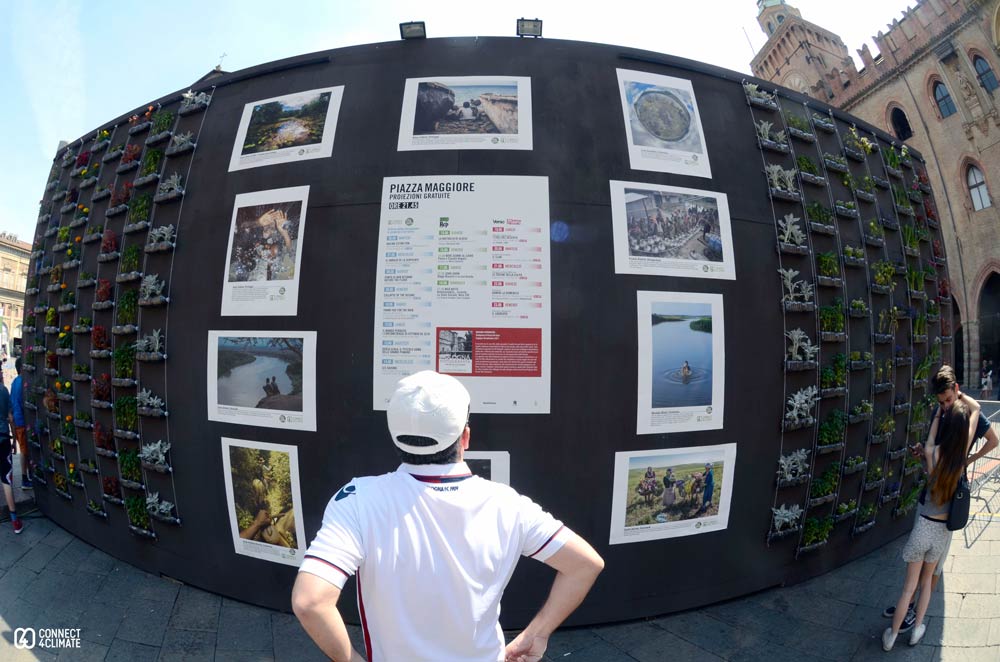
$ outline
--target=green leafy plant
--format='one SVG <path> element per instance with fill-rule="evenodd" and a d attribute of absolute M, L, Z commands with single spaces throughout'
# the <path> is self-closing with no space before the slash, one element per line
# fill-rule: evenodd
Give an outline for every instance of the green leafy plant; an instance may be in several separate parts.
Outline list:
<path fill-rule="evenodd" d="M 857 455 L 849 457 L 845 460 L 844 465 L 846 469 L 852 469 L 861 465 L 864 464 L 865 460 L 863 456 Z"/>
<path fill-rule="evenodd" d="M 872 264 L 872 270 L 874 274 L 874 282 L 878 285 L 891 287 L 894 285 L 895 271 L 895 266 L 889 261 L 881 260 Z"/>
<path fill-rule="evenodd" d="M 123 292 L 119 297 L 116 303 L 116 320 L 118 325 L 127 325 L 136 324 L 138 307 L 137 305 L 138 297 L 138 290 L 131 289 Z"/>
<path fill-rule="evenodd" d="M 851 409 L 851 415 L 854 416 L 869 415 L 873 413 L 873 406 L 871 402 L 867 400 L 862 400 L 860 403 Z"/>
<path fill-rule="evenodd" d="M 129 205 L 128 217 L 129 223 L 138 223 L 148 221 L 152 202 L 152 194 L 145 194 L 133 197 Z"/>
<path fill-rule="evenodd" d="M 115 422 L 118 429 L 130 431 L 137 431 L 138 427 L 137 402 L 135 396 L 118 396 L 114 403 Z"/>
<path fill-rule="evenodd" d="M 134 379 L 135 355 L 134 343 L 122 343 L 117 346 L 112 355 L 114 367 L 114 374 L 116 378 L 125 379 Z"/>
<path fill-rule="evenodd" d="M 122 252 L 120 259 L 120 268 L 122 273 L 126 273 L 130 272 L 139 271 L 142 254 L 142 248 L 137 244 L 132 244 L 125 248 Z"/>
<path fill-rule="evenodd" d="M 163 156 L 163 151 L 159 149 L 148 149 L 143 158 L 139 173 L 140 177 L 147 176 L 158 172 Z"/>
<path fill-rule="evenodd" d="M 843 442 L 846 429 L 847 417 L 842 410 L 835 410 L 830 412 L 826 418 L 820 425 L 818 433 L 818 445 L 822 447 L 837 444 Z"/>
<path fill-rule="evenodd" d="M 125 507 L 129 520 L 132 525 L 142 529 L 148 529 L 149 525 L 149 517 L 146 508 L 146 502 L 144 496 L 129 496 L 124 499 Z"/>
<path fill-rule="evenodd" d="M 826 496 L 835 492 L 839 483 L 839 476 L 840 474 L 838 465 L 832 465 L 819 477 L 813 479 L 810 489 L 810 498 L 819 498 Z"/>
<path fill-rule="evenodd" d="M 806 518 L 803 530 L 803 537 L 802 542 L 803 546 L 807 546 L 826 541 L 834 525 L 834 521 L 832 517 L 826 517 L 824 518 Z"/>
<path fill-rule="evenodd" d="M 822 368 L 820 376 L 821 386 L 822 389 L 836 388 L 845 386 L 847 382 L 847 361 L 843 352 L 832 355 L 830 363 Z"/>
<path fill-rule="evenodd" d="M 837 277 L 840 275 L 839 262 L 835 253 L 831 252 L 818 252 L 816 256 L 817 267 L 820 275 L 828 277 Z"/>
<path fill-rule="evenodd" d="M 820 325 L 821 331 L 825 332 L 840 333 L 844 331 L 845 325 L 845 317 L 843 303 L 841 299 L 835 298 L 832 305 L 819 307 L 819 313 Z"/>
<path fill-rule="evenodd" d="M 867 235 L 873 238 L 884 238 L 884 231 L 880 223 L 875 219 L 870 219 L 867 226 Z"/>
<path fill-rule="evenodd" d="M 820 176 L 820 172 L 816 164 L 808 157 L 804 155 L 801 155 L 796 158 L 796 163 L 800 171 L 815 176 Z"/>
<path fill-rule="evenodd" d="M 89 376 L 90 372 L 90 367 L 89 363 L 73 363 L 73 371 L 74 375 L 78 375 Z"/>
<path fill-rule="evenodd" d="M 828 153 L 824 153 L 824 160 L 831 162 L 846 168 L 847 166 L 847 159 L 843 156 L 835 156 Z"/>
<path fill-rule="evenodd" d="M 882 467 L 876 464 L 873 464 L 868 467 L 866 474 L 866 482 L 870 483 L 883 479 L 883 472 Z"/>
<path fill-rule="evenodd" d="M 156 134 L 161 132 L 168 131 L 173 127 L 174 115 L 171 111 L 165 110 L 161 110 L 154 114 L 151 119 L 153 125 L 152 128 L 152 133 Z"/>
<path fill-rule="evenodd" d="M 861 299 L 853 299 L 850 303 L 850 309 L 855 312 L 860 313 L 865 313 L 869 310 L 865 301 Z"/>
<path fill-rule="evenodd" d="M 829 209 L 817 201 L 813 201 L 806 205 L 806 214 L 809 221 L 828 225 L 832 217 L 832 214 Z"/>
<path fill-rule="evenodd" d="M 859 509 L 857 517 L 859 522 L 863 524 L 872 521 L 875 517 L 877 510 L 877 506 L 874 503 L 870 504 L 862 505 Z"/>
<path fill-rule="evenodd" d="M 836 512 L 837 515 L 844 515 L 857 509 L 857 505 L 855 499 L 848 500 L 850 501 L 840 503 L 837 505 Z"/>
<path fill-rule="evenodd" d="M 785 116 L 786 124 L 792 128 L 802 132 L 811 133 L 812 128 L 806 118 L 794 112 L 788 112 Z"/>
<path fill-rule="evenodd" d="M 865 257 L 865 252 L 862 248 L 856 247 L 849 245 L 845 245 L 843 249 L 843 255 L 847 258 L 858 260 L 863 260 Z"/>

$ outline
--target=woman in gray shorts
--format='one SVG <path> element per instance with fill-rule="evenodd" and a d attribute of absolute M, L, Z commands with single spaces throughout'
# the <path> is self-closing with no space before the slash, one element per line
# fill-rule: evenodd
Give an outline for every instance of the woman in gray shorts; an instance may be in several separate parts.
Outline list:
<path fill-rule="evenodd" d="M 958 400 L 948 409 L 943 411 L 939 408 L 935 414 L 924 450 L 929 478 L 918 508 L 917 520 L 901 553 L 907 565 L 903 590 L 894 612 L 892 626 L 884 631 L 882 638 L 884 651 L 892 649 L 911 600 L 919 584 L 920 594 L 916 607 L 916 624 L 911 633 L 909 644 L 917 645 L 927 629 L 923 622 L 930 599 L 933 573 L 949 544 L 952 533 L 946 526 L 951 499 L 965 470 L 968 449 L 975 432 L 975 426 L 970 427 L 970 421 L 978 418 L 978 402 L 971 405 Z"/>

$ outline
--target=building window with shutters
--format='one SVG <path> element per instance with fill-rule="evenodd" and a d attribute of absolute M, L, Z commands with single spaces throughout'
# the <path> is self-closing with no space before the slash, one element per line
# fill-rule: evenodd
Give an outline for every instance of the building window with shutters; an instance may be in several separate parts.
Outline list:
<path fill-rule="evenodd" d="M 956 106 L 950 94 L 944 84 L 940 82 L 935 82 L 933 88 L 934 99 L 937 105 L 940 115 L 942 119 L 956 113 Z"/>
<path fill-rule="evenodd" d="M 1000 87 L 995 74 L 987 61 L 982 57 L 978 55 L 973 57 L 973 62 L 977 77 L 981 85 L 988 93 Z"/>
<path fill-rule="evenodd" d="M 974 210 L 978 211 L 992 206 L 992 204 L 982 171 L 976 165 L 969 165 L 966 172 L 967 183 Z"/>

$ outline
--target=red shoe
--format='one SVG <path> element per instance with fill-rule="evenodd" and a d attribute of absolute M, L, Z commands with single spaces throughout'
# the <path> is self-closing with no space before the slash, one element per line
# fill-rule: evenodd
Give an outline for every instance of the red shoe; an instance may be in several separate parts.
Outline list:
<path fill-rule="evenodd" d="M 23 523 L 20 519 L 12 522 L 13 528 L 15 534 L 20 534 L 23 529 Z"/>

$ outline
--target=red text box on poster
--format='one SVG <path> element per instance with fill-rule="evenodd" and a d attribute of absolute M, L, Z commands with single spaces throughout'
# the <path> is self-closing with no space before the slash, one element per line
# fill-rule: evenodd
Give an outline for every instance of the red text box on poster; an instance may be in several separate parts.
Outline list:
<path fill-rule="evenodd" d="M 471 351 L 471 365 L 465 370 L 453 364 L 446 358 L 442 359 L 442 339 L 448 337 L 453 328 L 438 327 L 436 335 L 438 339 L 437 354 L 437 370 L 445 374 L 473 377 L 541 377 L 542 330 L 537 328 L 462 328 L 461 333 L 470 332 L 472 336 Z M 447 347 L 443 352 L 447 358 Z"/>

